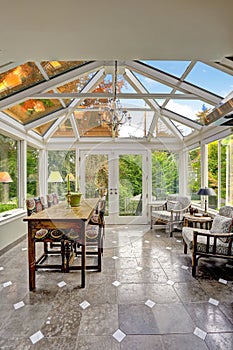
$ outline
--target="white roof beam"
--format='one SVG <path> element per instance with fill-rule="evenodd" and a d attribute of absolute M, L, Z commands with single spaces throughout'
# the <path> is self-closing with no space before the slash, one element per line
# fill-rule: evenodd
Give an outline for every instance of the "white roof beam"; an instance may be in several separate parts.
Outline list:
<path fill-rule="evenodd" d="M 55 112 L 44 117 L 42 117 L 38 119 L 26 124 L 24 127 L 26 131 L 32 129 L 33 129 L 39 126 L 47 123 L 54 120 L 59 117 L 60 117 L 66 113 L 66 110 L 64 109 Z"/>
<path fill-rule="evenodd" d="M 186 99 L 191 100 L 195 100 L 200 98 L 195 95 L 191 94 L 187 93 L 188 94 L 181 94 L 183 93 L 178 94 L 172 93 L 174 94 L 164 93 L 140 93 L 134 94 L 136 93 L 118 93 L 116 98 L 123 99 L 162 99 L 166 98 L 173 99 L 179 99 L 184 100 Z M 110 93 L 94 93 L 86 92 L 88 93 L 81 92 L 79 93 L 44 93 L 36 94 L 32 96 L 30 96 L 30 98 L 41 99 L 46 99 L 44 98 L 53 99 L 58 99 L 60 98 L 65 99 L 70 98 L 68 99 L 81 98 L 95 99 L 98 98 L 112 98 L 112 94 Z"/>
<path fill-rule="evenodd" d="M 174 112 L 170 111 L 166 109 L 162 109 L 162 115 L 166 117 L 189 127 L 197 130 L 201 130 L 202 129 L 202 125 L 185 117 Z"/>
<path fill-rule="evenodd" d="M 105 72 L 103 68 L 96 73 L 96 74 L 86 85 L 82 90 L 83 93 L 91 92 L 102 80 L 105 76 Z M 83 98 L 78 98 L 80 99 L 75 99 L 69 106 L 69 111 L 74 111 L 78 105 L 82 102 Z"/>
<path fill-rule="evenodd" d="M 71 125 L 73 129 L 76 140 L 80 140 L 80 136 L 76 122 L 73 112 L 70 116 L 70 119 Z"/>
<path fill-rule="evenodd" d="M 9 97 L 0 102 L 0 109 L 3 110 L 28 99 L 32 95 L 39 93 L 42 91 L 47 91 L 74 80 L 74 79 L 79 77 L 92 71 L 97 70 L 103 65 L 103 61 L 95 61 L 90 63 L 89 63 L 79 67 L 78 68 L 58 76 L 50 80 L 36 85 L 19 92 L 15 95 Z"/>
<path fill-rule="evenodd" d="M 130 70 L 126 69 L 125 70 L 125 77 L 128 82 L 132 85 L 137 92 L 142 93 L 147 93 L 147 91 L 145 87 L 143 85 L 135 76 Z M 173 134 L 180 139 L 181 135 L 179 131 L 174 125 L 173 123 L 167 120 L 166 123 L 166 125 Z M 155 111 L 160 114 L 161 109 L 157 103 L 157 102 L 152 99 L 145 99 L 145 100 L 150 107 Z M 153 124 L 155 127 L 156 123 L 156 116 L 155 114 L 152 120 L 151 125 Z M 153 134 L 153 132 L 150 128 L 150 135 L 147 136 L 150 136 L 152 131 Z"/>
<path fill-rule="evenodd" d="M 46 80 L 48 81 L 49 79 L 49 77 L 47 73 L 44 69 L 40 63 L 41 62 L 35 62 L 35 63 L 43 76 L 45 79 Z M 63 98 L 59 98 L 58 96 L 58 99 L 61 104 L 65 109 L 66 105 L 62 99 Z M 55 89 L 51 89 L 55 92 L 53 93 L 58 93 L 58 92 L 57 88 L 53 88 Z M 45 97 L 43 98 L 47 98 L 49 97 Z"/>
<path fill-rule="evenodd" d="M 134 61 L 126 61 L 125 63 L 128 68 L 133 70 L 149 78 L 160 82 L 173 88 L 177 88 L 182 91 L 193 94 L 197 96 L 202 100 L 210 104 L 215 105 L 221 103 L 221 97 L 211 93 L 189 83 L 180 81 L 180 79 L 160 71 L 154 68 L 148 66 L 142 63 Z"/>
<path fill-rule="evenodd" d="M 63 116 L 63 117 L 58 118 L 54 123 L 48 130 L 45 134 L 43 138 L 44 140 L 44 141 L 48 142 L 49 139 L 55 132 L 59 127 L 67 118 L 67 116 Z"/>
<path fill-rule="evenodd" d="M 181 77 L 180 76 L 180 81 L 184 81 L 184 80 L 193 68 L 195 66 L 196 62 L 197 61 L 192 61 L 183 73 Z M 162 108 L 166 107 L 166 106 L 168 103 L 170 99 L 168 98 L 170 97 L 166 98 L 166 99 L 162 105 Z M 171 95 L 172 95 L 177 91 L 179 86 L 172 88 Z M 199 97 L 198 98 L 199 100 Z"/>

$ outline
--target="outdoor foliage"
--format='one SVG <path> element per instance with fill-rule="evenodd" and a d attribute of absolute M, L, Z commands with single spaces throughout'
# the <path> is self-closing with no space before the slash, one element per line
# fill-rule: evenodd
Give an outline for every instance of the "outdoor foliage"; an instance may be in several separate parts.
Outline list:
<path fill-rule="evenodd" d="M 168 194 L 179 193 L 179 185 L 178 172 L 177 159 L 175 154 L 171 152 L 167 151 L 153 151 L 152 154 L 152 195 L 159 199 L 164 199 Z"/>

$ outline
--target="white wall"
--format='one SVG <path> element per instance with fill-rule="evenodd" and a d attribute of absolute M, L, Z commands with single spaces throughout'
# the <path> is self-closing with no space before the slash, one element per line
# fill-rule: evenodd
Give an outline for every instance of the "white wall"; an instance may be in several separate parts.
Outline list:
<path fill-rule="evenodd" d="M 24 213 L 23 213 L 19 215 L 18 214 L 15 218 L 11 218 L 10 222 L 9 220 L 0 221 L 0 251 L 4 252 L 7 248 L 7 247 L 21 239 L 26 235 L 27 231 L 27 223 L 22 221 L 26 214 Z"/>

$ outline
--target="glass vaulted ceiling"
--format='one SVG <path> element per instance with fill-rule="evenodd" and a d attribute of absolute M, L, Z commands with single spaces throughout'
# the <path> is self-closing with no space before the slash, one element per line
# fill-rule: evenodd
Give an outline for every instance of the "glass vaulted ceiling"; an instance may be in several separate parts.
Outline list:
<path fill-rule="evenodd" d="M 111 129 L 103 117 L 103 111 L 108 102 L 113 96 L 114 62 L 82 61 L 45 61 L 41 62 L 26 62 L 19 65 L 10 64 L 0 68 L 0 105 L 1 115 L 14 120 L 26 128 L 47 139 L 69 137 L 79 139 L 90 137 L 112 137 Z M 232 68 L 224 71 L 219 69 L 218 64 L 186 61 L 127 61 L 117 63 L 117 96 L 120 100 L 122 107 L 130 113 L 131 121 L 121 126 L 115 136 L 119 138 L 124 138 L 185 137 L 205 127 L 206 121 L 205 116 L 233 94 L 233 83 Z"/>

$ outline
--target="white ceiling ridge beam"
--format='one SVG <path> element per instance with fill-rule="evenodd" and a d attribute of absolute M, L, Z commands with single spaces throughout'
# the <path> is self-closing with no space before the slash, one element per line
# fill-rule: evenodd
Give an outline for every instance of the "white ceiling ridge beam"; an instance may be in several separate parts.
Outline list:
<path fill-rule="evenodd" d="M 128 68 L 133 70 L 149 78 L 160 82 L 173 88 L 175 88 L 179 86 L 179 90 L 196 95 L 202 100 L 210 104 L 215 105 L 221 102 L 221 97 L 207 91 L 198 87 L 187 82 L 180 81 L 180 79 L 158 70 L 152 67 L 150 67 L 142 63 L 134 61 L 125 61 Z"/>
<path fill-rule="evenodd" d="M 188 118 L 181 115 L 177 113 L 171 111 L 167 109 L 162 109 L 162 115 L 176 121 L 180 123 L 196 130 L 201 130 L 203 126 L 197 122 L 189 119 Z"/>
<path fill-rule="evenodd" d="M 58 86 L 63 85 L 68 82 L 73 80 L 91 71 L 98 69 L 102 66 L 102 61 L 93 61 L 95 62 L 88 63 L 73 70 L 64 73 L 45 82 L 42 82 L 34 86 L 21 91 L 14 95 L 4 99 L 3 101 L 0 101 L 0 109 L 3 110 L 28 99 L 29 97 L 42 91 L 47 91 L 50 89 L 56 88 Z"/>
<path fill-rule="evenodd" d="M 193 94 L 189 93 L 181 93 L 177 94 L 167 93 L 119 93 L 115 96 L 119 99 L 161 99 L 166 98 L 173 99 L 177 99 L 186 100 L 184 99 L 194 100 L 199 99 L 199 97 Z M 39 99 L 64 99 L 85 98 L 92 99 L 101 98 L 105 98 L 109 99 L 112 98 L 112 93 L 85 93 L 79 92 L 81 93 L 44 93 L 36 94 L 32 96 L 30 96 L 30 98 Z"/>
<path fill-rule="evenodd" d="M 104 68 L 103 68 L 98 71 L 86 85 L 82 90 L 81 93 L 87 93 L 92 91 L 102 80 L 105 76 L 105 72 Z M 83 98 L 79 98 L 71 102 L 71 103 L 68 108 L 69 108 L 69 111 L 72 112 L 76 109 L 77 105 L 79 105 L 83 100 Z"/>
<path fill-rule="evenodd" d="M 80 140 L 80 136 L 76 122 L 75 118 L 73 113 L 72 113 L 69 118 L 70 118 L 71 125 L 73 129 L 76 140 L 78 141 Z"/>
<path fill-rule="evenodd" d="M 64 117 L 59 117 L 54 123 L 47 131 L 44 135 L 43 138 L 46 143 L 52 136 L 63 122 L 67 119 L 67 116 L 62 116 Z"/>
<path fill-rule="evenodd" d="M 133 111 L 131 112 L 136 111 L 136 112 L 138 111 L 142 111 L 142 112 L 144 111 L 149 112 L 153 109 L 146 107 L 127 107 L 127 111 Z M 99 107 L 92 107 L 88 108 L 90 107 L 83 108 L 79 106 L 77 106 L 76 109 L 76 111 L 87 112 L 93 111 L 97 111 L 97 112 L 99 111 Z M 154 109 L 153 110 L 154 112 Z"/>
<path fill-rule="evenodd" d="M 56 119 L 56 118 L 60 117 L 66 113 L 67 111 L 67 109 L 63 109 L 50 114 L 35 120 L 31 122 L 26 124 L 24 127 L 26 131 L 33 129 L 37 127 L 45 124 Z"/>

